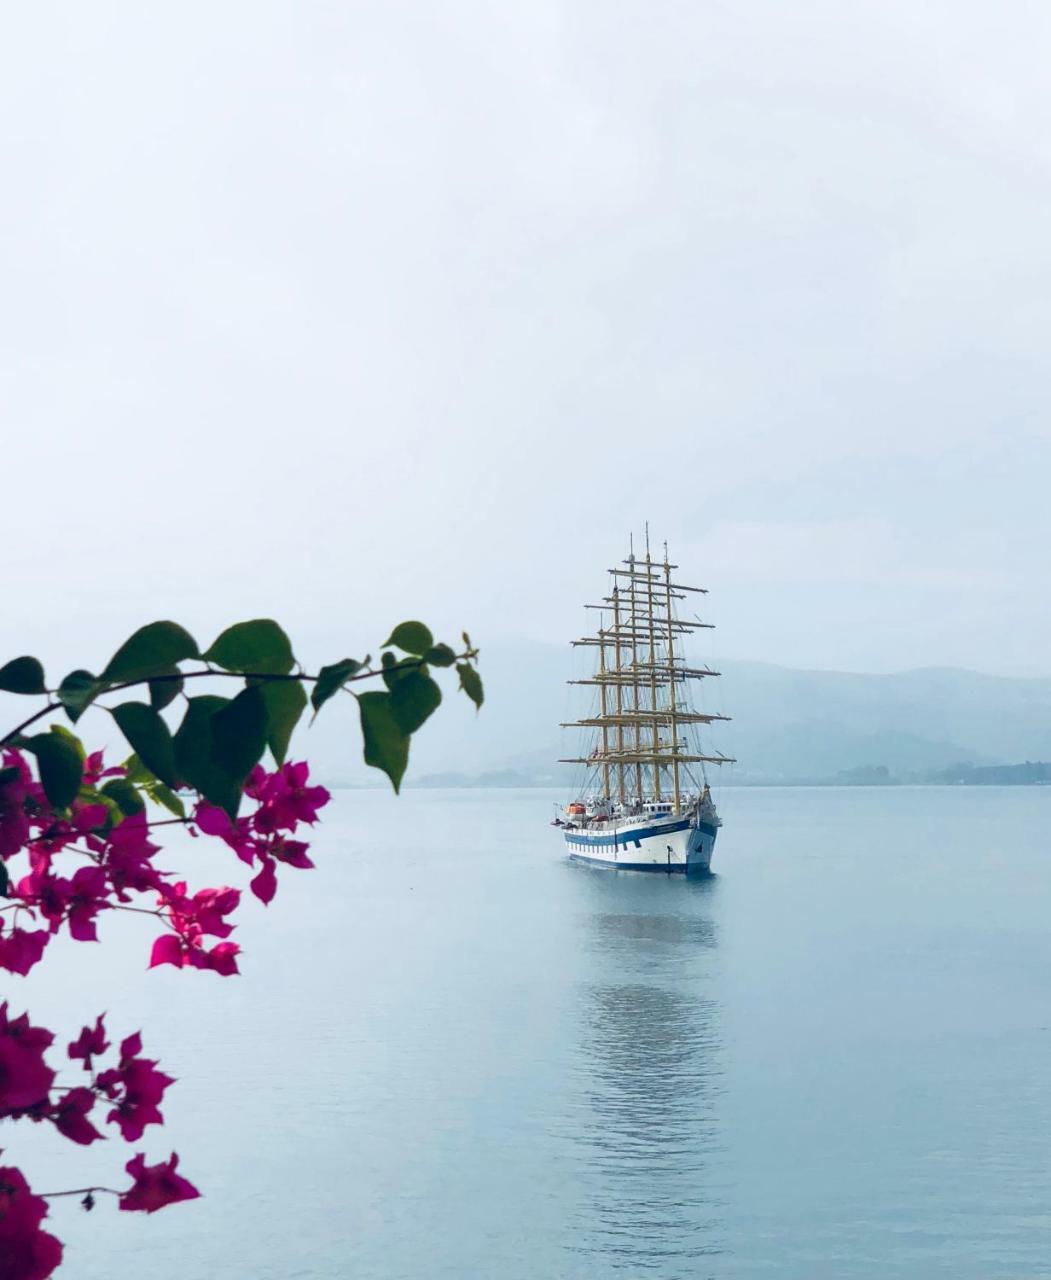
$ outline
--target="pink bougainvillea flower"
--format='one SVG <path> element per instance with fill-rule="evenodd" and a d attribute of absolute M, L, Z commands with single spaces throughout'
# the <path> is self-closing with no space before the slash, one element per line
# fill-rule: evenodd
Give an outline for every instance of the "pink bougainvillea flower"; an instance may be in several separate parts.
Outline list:
<path fill-rule="evenodd" d="M 222 918 L 233 911 L 240 901 L 240 891 L 228 887 L 200 890 L 190 898 L 184 881 L 173 885 L 162 886 L 161 906 L 167 908 L 175 933 L 158 938 L 153 945 L 149 968 L 167 964 L 213 970 L 225 976 L 238 973 L 235 957 L 241 948 L 230 942 L 222 942 L 209 949 L 204 947 L 202 939 L 208 935 L 226 938 L 234 927 Z"/>
<path fill-rule="evenodd" d="M 76 1040 L 69 1044 L 67 1052 L 71 1060 L 82 1059 L 85 1070 L 90 1070 L 92 1057 L 99 1056 L 104 1053 L 109 1046 L 106 1036 L 104 1021 L 104 1015 L 99 1015 L 93 1028 L 85 1026 Z"/>
<path fill-rule="evenodd" d="M 166 964 L 170 964 L 176 967 L 182 967 L 184 963 L 183 956 L 183 944 L 180 938 L 172 933 L 166 933 L 157 938 L 152 946 L 149 967 L 151 968 Z"/>
<path fill-rule="evenodd" d="M 96 785 L 102 778 L 114 776 L 124 776 L 127 772 L 123 766 L 114 766 L 106 768 L 104 764 L 102 751 L 96 751 L 89 754 L 84 763 L 84 769 L 83 780 L 86 785 Z"/>
<path fill-rule="evenodd" d="M 0 1115 L 16 1113 L 26 1110 L 46 1101 L 54 1081 L 54 1072 L 47 1066 L 43 1055 L 55 1037 L 45 1029 L 30 1026 L 27 1014 L 9 1021 L 7 1014 L 8 1005 L 5 1001 L 0 1007 Z"/>
<path fill-rule="evenodd" d="M 268 904 L 276 894 L 277 883 L 275 862 L 280 862 L 299 869 L 311 869 L 314 865 L 307 853 L 309 847 L 305 842 L 290 840 L 280 835 L 275 835 L 268 838 L 267 843 L 260 843 L 257 849 L 257 854 L 262 869 L 250 883 L 251 890 L 264 904 Z"/>
<path fill-rule="evenodd" d="M 260 790 L 270 776 L 261 764 L 256 764 L 250 771 L 245 781 L 244 792 L 251 798 L 258 800 L 260 796 Z"/>
<path fill-rule="evenodd" d="M 310 770 L 304 762 L 283 765 L 275 773 L 268 773 L 259 765 L 255 766 L 246 779 L 245 793 L 258 801 L 258 808 L 251 815 L 232 820 L 224 810 L 202 800 L 195 812 L 195 821 L 201 833 L 222 838 L 247 865 L 259 862 L 260 868 L 250 883 L 251 891 L 265 904 L 272 902 L 277 890 L 276 861 L 304 869 L 313 867 L 306 843 L 289 839 L 280 833 L 294 831 L 299 823 L 316 821 L 318 809 L 331 799 L 326 788 L 306 786 Z"/>
<path fill-rule="evenodd" d="M 330 794 L 326 788 L 319 786 L 308 787 L 309 767 L 306 762 L 287 762 L 274 773 L 260 777 L 254 773 L 248 776 L 252 789 L 249 793 L 259 800 L 260 808 L 252 817 L 255 828 L 260 832 L 293 831 L 299 823 L 313 824 L 317 819 L 317 811 L 330 801 Z"/>
<path fill-rule="evenodd" d="M 141 1032 L 135 1032 L 123 1039 L 120 1045 L 119 1053 L 122 1061 L 130 1059 L 141 1055 L 143 1046 L 142 1041 Z"/>
<path fill-rule="evenodd" d="M 131 1142 L 138 1141 L 147 1125 L 164 1123 L 159 1105 L 167 1088 L 175 1080 L 156 1069 L 158 1062 L 140 1057 L 142 1047 L 141 1036 L 137 1033 L 123 1040 L 120 1049 L 120 1060 L 117 1066 L 99 1074 L 96 1081 L 97 1087 L 116 1103 L 106 1122 L 117 1123 L 125 1140 Z"/>
<path fill-rule="evenodd" d="M 17 896 L 38 909 L 50 922 L 54 922 L 51 932 L 57 931 L 65 907 L 66 893 L 57 883 L 51 883 L 58 880 L 50 875 L 50 855 L 42 855 L 37 847 L 30 852 L 30 873 L 19 880 L 15 887 Z M 63 886 L 69 882 L 60 881 Z"/>
<path fill-rule="evenodd" d="M 89 838 L 89 843 L 101 857 L 101 863 L 105 868 L 118 900 L 122 902 L 129 901 L 128 889 L 137 892 L 148 892 L 160 889 L 166 874 L 153 866 L 152 858 L 161 848 L 149 840 L 149 829 L 144 812 L 127 816 L 101 840 L 96 837 Z"/>
<path fill-rule="evenodd" d="M 44 1028 L 31 1026 L 27 1014 L 20 1015 L 17 1019 L 10 1019 L 8 1015 L 8 1002 L 4 1001 L 0 1006 L 0 1036 L 8 1036 L 27 1046 L 42 1052 L 53 1043 L 54 1037 L 52 1033 Z"/>
<path fill-rule="evenodd" d="M 309 857 L 307 852 L 309 847 L 305 842 L 292 840 L 281 837 L 275 837 L 271 842 L 268 851 L 277 860 L 299 869 L 312 869 L 315 865 Z"/>
<path fill-rule="evenodd" d="M 70 894 L 67 913 L 69 932 L 74 939 L 80 941 L 98 941 L 95 917 L 98 911 L 108 905 L 106 900 L 107 878 L 105 870 L 94 865 L 78 869 L 70 882 Z"/>
<path fill-rule="evenodd" d="M 52 855 L 63 847 L 62 840 L 55 841 L 41 839 L 33 841 L 27 850 L 31 876 L 39 880 L 47 876 L 52 864 Z M 27 894 L 31 893 L 31 881 L 27 885 Z"/>
<path fill-rule="evenodd" d="M 234 830 L 234 822 L 225 810 L 207 801 L 202 800 L 195 809 L 194 820 L 201 831 L 205 834 L 225 837 Z"/>
<path fill-rule="evenodd" d="M 41 1197 L 33 1195 L 20 1170 L 4 1166 L 0 1171 L 0 1280 L 47 1280 L 62 1261 L 62 1246 L 56 1238 L 41 1230 L 41 1225 L 48 1212 L 47 1202 Z"/>
<path fill-rule="evenodd" d="M 228 937 L 235 927 L 222 918 L 236 910 L 240 900 L 240 891 L 228 886 L 216 888 L 208 888 L 198 891 L 193 897 L 192 901 L 194 918 L 203 933 L 222 938 Z"/>
<path fill-rule="evenodd" d="M 174 927 L 184 936 L 195 939 L 202 935 L 228 937 L 235 927 L 222 918 L 235 910 L 240 901 L 240 891 L 228 886 L 203 889 L 189 897 L 186 882 L 179 882 L 174 885 L 162 885 L 161 906 L 167 908 Z"/>
<path fill-rule="evenodd" d="M 203 834 L 217 836 L 224 840 L 237 854 L 240 859 L 251 866 L 255 856 L 256 841 L 251 832 L 251 818 L 240 818 L 236 822 L 230 818 L 226 811 L 203 800 L 197 807 L 194 818 L 198 828 Z"/>
<path fill-rule="evenodd" d="M 78 836 L 70 823 L 62 819 L 49 818 L 45 823 L 35 823 L 37 834 L 31 837 L 27 848 L 31 869 L 38 870 L 50 866 L 52 855 L 59 853 L 73 842 Z"/>
<path fill-rule="evenodd" d="M 78 1087 L 66 1091 L 52 1107 L 49 1116 L 60 1133 L 74 1142 L 83 1145 L 87 1145 L 104 1137 L 87 1118 L 96 1101 L 96 1097 L 90 1088 Z"/>
<path fill-rule="evenodd" d="M 20 881 L 17 888 L 19 894 L 34 904 L 48 921 L 52 933 L 57 932 L 63 921 L 67 921 L 71 936 L 78 941 L 97 941 L 95 918 L 98 911 L 106 906 L 107 875 L 102 868 L 94 866 L 80 868 L 70 880 L 53 874 L 45 860 L 37 860 L 29 874 Z"/>
<path fill-rule="evenodd" d="M 170 1204 L 198 1198 L 200 1193 L 189 1181 L 177 1173 L 178 1157 L 174 1152 L 167 1162 L 146 1166 L 144 1154 L 139 1153 L 126 1165 L 126 1169 L 133 1179 L 133 1186 L 119 1198 L 119 1209 L 127 1211 L 141 1211 L 152 1213 Z"/>
<path fill-rule="evenodd" d="M 275 866 L 273 858 L 263 854 L 261 859 L 262 867 L 258 874 L 251 880 L 250 887 L 255 896 L 266 905 L 271 902 L 276 893 L 277 884 Z"/>
<path fill-rule="evenodd" d="M 224 940 L 207 951 L 200 949 L 190 951 L 189 963 L 194 967 L 211 970 L 224 977 L 239 974 L 236 958 L 240 951 L 238 944 Z"/>
<path fill-rule="evenodd" d="M 87 834 L 105 826 L 110 816 L 110 811 L 106 805 L 76 802 L 73 809 L 73 827 L 78 834 Z"/>
<path fill-rule="evenodd" d="M 241 950 L 236 943 L 226 941 L 218 943 L 209 950 L 205 950 L 201 945 L 174 934 L 164 934 L 153 943 L 149 968 L 170 964 L 176 967 L 190 967 L 213 970 L 223 976 L 239 974 L 236 957 Z"/>
<path fill-rule="evenodd" d="M 28 931 L 14 926 L 5 936 L 3 921 L 0 919 L 0 968 L 24 976 L 39 962 L 50 938 L 48 930 L 38 930 Z"/>

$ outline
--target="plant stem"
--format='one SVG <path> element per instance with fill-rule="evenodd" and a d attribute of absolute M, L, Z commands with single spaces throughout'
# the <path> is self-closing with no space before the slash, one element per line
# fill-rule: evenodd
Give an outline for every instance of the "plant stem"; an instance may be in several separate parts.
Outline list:
<path fill-rule="evenodd" d="M 138 908 L 116 903 L 108 903 L 101 909 L 106 909 L 153 916 L 168 924 L 169 918 L 162 910 Z"/>
<path fill-rule="evenodd" d="M 82 1196 L 99 1192 L 120 1196 L 124 1194 L 123 1192 L 103 1186 L 92 1186 L 76 1189 L 44 1193 L 32 1193 L 45 1198 L 54 1198 L 66 1196 Z"/>
<path fill-rule="evenodd" d="M 285 674 L 254 672 L 235 672 L 209 668 L 201 670 L 142 677 L 138 679 L 111 685 L 100 692 L 100 696 L 150 683 L 168 683 L 212 676 L 267 682 L 276 681 L 298 681 L 310 683 L 316 682 L 321 676 L 304 673 L 289 673 Z M 63 705 L 59 702 L 51 702 L 0 738 L 0 746 L 7 744 L 29 726 Z M 344 685 L 363 681 L 383 674 L 383 669 L 370 667 L 342 681 Z M 402 659 L 397 665 L 400 670 L 415 668 L 425 665 L 424 657 Z M 477 654 L 477 650 L 471 649 L 455 656 L 455 661 L 472 660 Z M 111 709 L 100 705 L 101 710 Z"/>
<path fill-rule="evenodd" d="M 0 740 L 0 745 L 4 745 L 12 739 L 20 734 L 23 730 L 62 705 L 61 703 L 56 702 L 49 703 L 43 708 L 29 717 L 14 728 Z"/>

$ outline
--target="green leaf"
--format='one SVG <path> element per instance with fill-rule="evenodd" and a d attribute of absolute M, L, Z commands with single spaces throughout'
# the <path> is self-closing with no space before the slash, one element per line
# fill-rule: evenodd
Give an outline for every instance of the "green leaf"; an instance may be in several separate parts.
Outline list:
<path fill-rule="evenodd" d="M 393 685 L 390 690 L 391 710 L 394 719 L 402 732 L 408 736 L 416 731 L 437 708 L 442 700 L 441 690 L 436 682 L 419 668 L 406 671 Z"/>
<path fill-rule="evenodd" d="M 186 818 L 186 808 L 181 798 L 162 782 L 158 781 L 148 788 L 147 792 L 151 799 L 157 802 L 174 815 L 181 818 Z"/>
<path fill-rule="evenodd" d="M 167 724 L 155 710 L 146 703 L 131 701 L 111 709 L 113 716 L 125 737 L 141 761 L 154 776 L 170 785 L 174 785 L 176 778 L 176 768 L 173 742 Z"/>
<path fill-rule="evenodd" d="M 169 705 L 183 690 L 184 682 L 176 667 L 169 672 L 163 674 L 173 678 L 149 680 L 149 693 L 151 706 L 158 711 Z"/>
<path fill-rule="evenodd" d="M 139 784 L 148 784 L 156 781 L 155 777 L 145 766 L 137 754 L 133 753 L 123 764 L 128 780 Z"/>
<path fill-rule="evenodd" d="M 291 671 L 295 661 L 288 636 L 275 621 L 268 619 L 256 619 L 235 624 L 221 633 L 204 655 L 205 659 L 231 671 L 273 674 L 286 674 Z"/>
<path fill-rule="evenodd" d="M 408 621 L 400 624 L 394 629 L 384 647 L 395 646 L 410 654 L 421 656 L 434 645 L 432 633 L 425 625 L 417 621 Z"/>
<path fill-rule="evenodd" d="M 76 752 L 80 761 L 83 763 L 86 758 L 86 751 L 82 742 L 73 732 L 60 723 L 55 723 L 50 726 L 50 732 L 60 736 L 72 746 Z"/>
<path fill-rule="evenodd" d="M 254 685 L 241 691 L 227 706 L 216 712 L 212 719 L 212 759 L 215 765 L 240 785 L 250 770 L 260 759 L 267 745 L 268 719 L 266 703 L 260 686 Z"/>
<path fill-rule="evenodd" d="M 229 705 L 229 699 L 215 695 L 201 695 L 187 699 L 187 708 L 182 721 L 173 739 L 178 777 L 197 790 L 203 790 L 195 776 L 199 764 L 211 761 L 212 756 L 211 747 L 212 740 L 211 721 L 214 714 Z"/>
<path fill-rule="evenodd" d="M 37 658 L 23 655 L 8 662 L 0 668 L 0 691 L 29 695 L 46 693 L 43 667 Z"/>
<path fill-rule="evenodd" d="M 358 696 L 362 732 L 364 740 L 364 757 L 366 764 L 386 772 L 397 793 L 407 765 L 410 737 L 401 730 L 393 713 L 390 693 L 383 691 L 371 691 Z"/>
<path fill-rule="evenodd" d="M 267 736 L 268 745 L 277 764 L 284 764 L 292 734 L 307 704 L 307 696 L 299 680 L 281 680 L 277 681 L 263 681 L 257 686 L 261 691 L 265 703 L 269 726 Z"/>
<path fill-rule="evenodd" d="M 231 703 L 228 699 L 211 694 L 188 698 L 187 709 L 182 722 L 174 737 L 174 745 L 177 771 L 180 779 L 212 803 L 224 808 L 232 817 L 236 817 L 241 797 L 240 781 L 216 764 L 214 757 L 213 734 L 213 718 Z"/>
<path fill-rule="evenodd" d="M 5 786 L 8 782 L 12 781 L 20 776 L 20 769 L 16 766 L 9 766 L 4 768 L 0 769 L 0 787 Z"/>
<path fill-rule="evenodd" d="M 124 763 L 128 781 L 137 783 L 148 798 L 160 804 L 178 817 L 186 817 L 186 811 L 182 800 L 164 783 L 159 780 L 146 767 L 137 755 L 133 754 Z M 173 749 L 176 742 L 173 738 Z"/>
<path fill-rule="evenodd" d="M 140 628 L 118 649 L 103 672 L 101 679 L 111 684 L 139 680 L 150 675 L 165 673 L 180 661 L 200 657 L 196 641 L 185 629 L 172 621 L 158 621 Z"/>
<path fill-rule="evenodd" d="M 114 778 L 106 782 L 100 789 L 101 793 L 114 801 L 125 816 L 144 811 L 145 804 L 137 788 L 126 778 Z"/>
<path fill-rule="evenodd" d="M 75 724 L 103 687 L 92 673 L 83 669 L 76 669 L 64 677 L 56 693 L 57 698 L 63 705 L 70 720 Z"/>
<path fill-rule="evenodd" d="M 398 659 L 388 650 L 381 655 L 382 676 L 384 683 L 388 689 L 392 690 L 399 682 L 416 673 L 423 670 L 426 675 L 426 669 L 419 658 L 413 657 Z"/>
<path fill-rule="evenodd" d="M 36 756 L 41 782 L 49 802 L 56 808 L 66 808 L 77 795 L 82 781 L 83 767 L 81 755 L 69 737 L 53 732 L 37 734 L 24 740 L 24 747 Z"/>
<path fill-rule="evenodd" d="M 0 897 L 6 898 L 10 897 L 9 888 L 10 883 L 8 870 L 4 862 L 0 859 Z"/>
<path fill-rule="evenodd" d="M 477 670 L 467 662 L 457 664 L 456 668 L 460 678 L 460 687 L 480 710 L 484 699 L 482 682 Z"/>
<path fill-rule="evenodd" d="M 438 644 L 428 649 L 423 656 L 425 662 L 438 667 L 450 667 L 456 662 L 456 655 L 453 649 L 445 644 Z"/>
<path fill-rule="evenodd" d="M 320 670 L 311 694 L 311 704 L 314 708 L 315 716 L 322 706 L 341 689 L 348 678 L 362 669 L 363 664 L 353 659 L 346 658 L 338 662 L 324 666 Z"/>

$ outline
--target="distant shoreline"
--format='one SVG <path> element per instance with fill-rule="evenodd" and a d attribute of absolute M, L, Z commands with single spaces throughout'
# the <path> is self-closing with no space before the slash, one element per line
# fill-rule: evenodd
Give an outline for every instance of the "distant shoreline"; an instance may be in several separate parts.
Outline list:
<path fill-rule="evenodd" d="M 723 787 L 842 787 L 935 786 L 1051 786 L 1051 763 L 1028 761 L 1022 763 L 978 766 L 965 761 L 945 769 L 895 773 L 884 765 L 868 765 L 838 772 L 834 775 L 789 778 L 714 776 L 711 781 Z M 513 770 L 500 770 L 476 775 L 453 772 L 424 775 L 416 781 L 406 784 L 418 789 L 472 789 L 525 788 L 571 790 L 574 779 Z"/>
<path fill-rule="evenodd" d="M 994 782 L 976 783 L 954 782 L 895 781 L 882 783 L 817 780 L 794 780 L 790 781 L 751 781 L 715 784 L 729 790 L 798 789 L 872 790 L 877 789 L 1010 789 L 1051 787 L 1049 782 Z M 517 782 L 487 783 L 466 781 L 458 783 L 413 782 L 406 780 L 402 791 L 424 792 L 429 791 L 517 791 L 528 790 L 566 795 L 568 788 L 562 784 L 551 782 Z M 347 791 L 389 791 L 390 787 L 381 782 L 373 783 L 360 782 L 356 783 L 328 781 L 324 784 L 334 790 Z"/>

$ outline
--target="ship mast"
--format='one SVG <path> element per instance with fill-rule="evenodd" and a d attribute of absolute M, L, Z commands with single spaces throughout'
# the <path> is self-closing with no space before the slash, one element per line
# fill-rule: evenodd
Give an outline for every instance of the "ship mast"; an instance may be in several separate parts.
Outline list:
<path fill-rule="evenodd" d="M 615 584 L 612 590 L 612 598 L 615 638 L 615 674 L 616 726 L 617 754 L 622 758 L 624 751 L 623 688 L 622 678 L 623 670 L 621 662 L 619 587 Z M 621 806 L 626 803 L 624 764 L 618 761 L 616 765 L 618 797 Z"/>
<path fill-rule="evenodd" d="M 658 707 L 657 698 L 657 653 L 653 613 L 654 606 L 652 570 L 649 543 L 648 521 L 645 526 L 646 550 L 646 575 L 647 605 L 646 618 L 648 623 L 649 657 L 651 708 L 653 713 L 652 742 L 654 754 L 658 756 L 660 752 L 660 728 L 657 716 Z M 659 763 L 654 763 L 652 770 L 653 784 L 653 798 L 658 802 L 661 798 L 661 769 Z"/>
<path fill-rule="evenodd" d="M 595 677 L 569 683 L 599 687 L 599 714 L 570 723 L 575 727 L 599 730 L 599 744 L 589 755 L 562 761 L 600 768 L 605 796 L 609 798 L 614 774 L 619 803 L 627 804 L 626 772 L 634 774 L 635 800 L 644 801 L 643 768 L 647 768 L 652 779 L 652 800 L 662 798 L 662 771 L 670 774 L 673 811 L 682 812 L 682 767 L 696 763 L 733 763 L 730 757 L 702 752 L 679 734 L 685 729 L 728 719 L 720 715 L 706 715 L 693 710 L 687 688 L 692 681 L 719 676 L 707 666 L 693 667 L 675 649 L 682 637 L 712 625 L 698 621 L 684 622 L 676 617 L 674 601 L 686 599 L 686 593 L 704 593 L 704 589 L 673 582 L 666 544 L 662 564 L 652 560 L 647 526 L 645 559 L 636 558 L 632 544 L 624 568 L 611 568 L 612 591 L 601 603 L 585 606 L 612 614 L 612 627 L 599 626 L 597 632 L 572 643 L 599 648 Z M 626 600 L 619 580 L 627 579 Z M 612 665 L 607 658 L 607 649 L 612 649 Z"/>
<path fill-rule="evenodd" d="M 672 595 L 670 575 L 671 567 L 668 561 L 667 543 L 664 542 L 664 569 L 666 604 L 668 677 L 670 719 L 670 735 L 673 742 L 677 737 L 677 724 L 676 720 L 677 700 L 675 681 L 673 615 Z M 675 812 L 679 812 L 681 805 L 680 776 L 680 763 L 677 757 L 673 762 L 673 803 Z"/>
<path fill-rule="evenodd" d="M 605 799 L 610 797 L 610 774 L 607 712 L 607 703 L 608 689 L 605 681 L 606 667 L 605 654 L 606 650 L 604 629 L 599 629 L 599 675 L 603 678 L 600 687 L 600 696 L 602 725 L 601 730 L 602 749 L 603 795 Z"/>
<path fill-rule="evenodd" d="M 630 610 L 630 626 L 629 649 L 631 656 L 630 667 L 632 679 L 632 695 L 635 757 L 635 792 L 636 800 L 641 801 L 643 797 L 641 748 L 642 750 L 637 650 L 637 605 L 635 585 L 636 579 L 634 572 L 635 558 L 631 538 L 628 563 L 631 571 L 629 580 Z"/>

